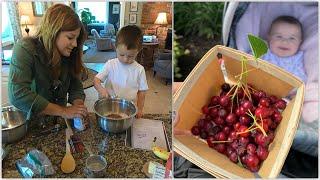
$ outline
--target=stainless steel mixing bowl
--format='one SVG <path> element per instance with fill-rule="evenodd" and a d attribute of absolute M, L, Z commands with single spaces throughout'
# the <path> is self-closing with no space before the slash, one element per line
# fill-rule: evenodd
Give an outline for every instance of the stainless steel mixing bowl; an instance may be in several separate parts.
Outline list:
<path fill-rule="evenodd" d="M 133 102 L 118 98 L 104 98 L 96 101 L 94 105 L 94 111 L 96 115 L 98 122 L 99 126 L 105 131 L 109 132 L 116 133 L 122 132 L 128 129 L 132 124 L 136 114 L 137 114 L 137 108 L 135 104 Z M 122 116 L 120 117 L 114 117 L 116 116 Z"/>
<path fill-rule="evenodd" d="M 7 106 L 2 108 L 2 115 L 1 119 L 2 127 L 2 143 L 11 143 L 19 140 L 26 135 L 27 131 L 27 122 L 22 112 L 13 106 Z"/>

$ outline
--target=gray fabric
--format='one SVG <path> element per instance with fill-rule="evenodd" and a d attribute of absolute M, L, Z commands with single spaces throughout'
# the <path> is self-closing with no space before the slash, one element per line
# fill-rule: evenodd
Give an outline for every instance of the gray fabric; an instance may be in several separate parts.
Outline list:
<path fill-rule="evenodd" d="M 196 166 L 192 163 L 181 156 L 176 154 L 174 158 L 174 177 L 177 178 L 214 178 L 214 177 L 205 171 Z"/>
<path fill-rule="evenodd" d="M 292 148 L 296 150 L 307 154 L 313 156 L 318 156 L 318 144 L 319 134 L 318 125 L 318 121 L 314 121 L 313 123 L 308 123 L 301 119 L 292 145 Z"/>
<path fill-rule="evenodd" d="M 229 34 L 229 37 L 227 42 L 227 46 L 232 48 L 237 49 L 236 40 L 236 27 L 243 14 L 244 14 L 250 3 L 248 2 L 240 2 L 235 12 L 234 18 L 232 22 Z"/>

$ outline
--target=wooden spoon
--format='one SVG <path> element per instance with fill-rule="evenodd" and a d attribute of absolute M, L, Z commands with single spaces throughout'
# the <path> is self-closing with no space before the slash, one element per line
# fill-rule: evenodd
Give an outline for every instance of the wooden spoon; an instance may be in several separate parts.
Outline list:
<path fill-rule="evenodd" d="M 68 140 L 70 137 L 70 131 L 69 126 L 66 130 L 66 153 L 61 163 L 61 170 L 65 173 L 71 173 L 75 170 L 76 164 L 74 159 L 70 151 L 70 146 Z M 66 121 L 67 125 L 68 127 L 68 124 Z"/>

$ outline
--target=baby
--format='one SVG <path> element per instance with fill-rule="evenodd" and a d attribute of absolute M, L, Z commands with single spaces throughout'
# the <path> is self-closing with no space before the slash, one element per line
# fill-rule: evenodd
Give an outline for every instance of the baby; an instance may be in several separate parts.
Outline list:
<path fill-rule="evenodd" d="M 304 53 L 298 50 L 302 42 L 303 36 L 303 32 L 301 23 L 295 18 L 290 16 L 278 16 L 272 23 L 268 35 L 269 51 L 262 58 L 273 64 L 278 66 L 293 74 L 299 78 L 300 78 L 305 84 L 307 80 L 307 76 L 304 69 L 304 63 L 303 61 Z"/>
<path fill-rule="evenodd" d="M 143 66 L 137 63 L 135 60 L 139 52 L 142 48 L 142 31 L 138 26 L 132 25 L 121 28 L 116 37 L 116 46 L 117 58 L 107 61 L 104 66 L 102 72 L 99 72 L 94 79 L 94 87 L 98 92 L 100 97 L 107 97 L 110 95 L 116 95 L 117 97 L 126 99 L 132 101 L 136 102 L 138 109 L 137 118 L 141 118 L 143 114 L 143 110 L 146 92 L 148 88 L 145 71 Z M 100 84 L 105 81 L 105 88 Z"/>

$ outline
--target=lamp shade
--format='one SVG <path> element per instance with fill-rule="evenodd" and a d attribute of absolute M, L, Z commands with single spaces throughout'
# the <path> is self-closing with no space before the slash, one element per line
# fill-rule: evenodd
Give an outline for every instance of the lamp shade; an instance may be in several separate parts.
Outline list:
<path fill-rule="evenodd" d="M 22 15 L 21 18 L 21 24 L 26 25 L 28 24 L 29 26 L 31 23 L 30 17 L 26 15 Z"/>
<path fill-rule="evenodd" d="M 158 12 L 157 20 L 156 18 L 155 24 L 163 25 L 168 24 L 167 19 L 166 13 L 164 12 L 160 12 L 159 14 Z"/>

